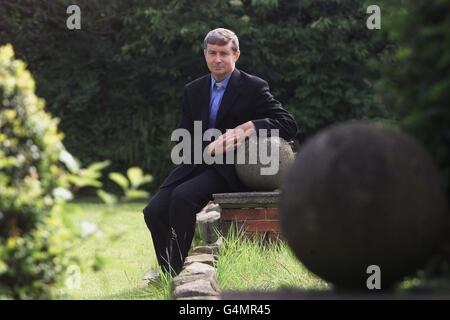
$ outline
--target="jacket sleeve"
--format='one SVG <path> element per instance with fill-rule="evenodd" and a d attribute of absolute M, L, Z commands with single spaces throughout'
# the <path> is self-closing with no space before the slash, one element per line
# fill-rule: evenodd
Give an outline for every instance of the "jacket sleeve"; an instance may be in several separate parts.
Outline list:
<path fill-rule="evenodd" d="M 195 144 L 193 140 L 196 138 L 194 134 L 194 123 L 189 102 L 190 102 L 187 88 L 185 85 L 183 92 L 181 102 L 181 117 L 176 128 L 172 133 L 171 140 L 177 145 L 181 144 L 180 147 L 184 158 L 186 148 L 190 148 L 190 156 L 186 156 L 190 159 L 183 164 L 191 164 L 193 160 L 194 152 L 194 146 Z"/>
<path fill-rule="evenodd" d="M 258 135 L 260 129 L 264 129 L 268 130 L 268 135 L 270 135 L 270 129 L 279 129 L 279 133 L 280 137 L 288 141 L 296 137 L 298 132 L 298 127 L 296 122 L 292 115 L 282 107 L 281 103 L 275 99 L 270 92 L 268 82 L 261 80 L 257 85 L 254 109 L 256 112 L 256 119 L 251 121 L 254 123 Z"/>
<path fill-rule="evenodd" d="M 183 93 L 181 103 L 181 117 L 176 129 L 184 129 L 188 130 L 192 135 L 193 133 L 193 120 L 189 106 L 189 103 L 187 94 L 187 90 L 186 85 L 183 90 Z"/>

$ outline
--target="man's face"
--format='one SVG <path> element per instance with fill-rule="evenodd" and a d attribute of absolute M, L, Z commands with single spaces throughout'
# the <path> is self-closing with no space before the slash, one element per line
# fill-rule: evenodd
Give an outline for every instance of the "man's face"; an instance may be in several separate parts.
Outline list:
<path fill-rule="evenodd" d="M 219 81 L 223 80 L 227 75 L 233 71 L 235 66 L 235 62 L 239 59 L 240 53 L 239 51 L 233 52 L 232 47 L 232 41 L 225 45 L 219 45 L 207 44 L 207 48 L 204 50 L 204 53 L 208 68 L 216 80 Z"/>

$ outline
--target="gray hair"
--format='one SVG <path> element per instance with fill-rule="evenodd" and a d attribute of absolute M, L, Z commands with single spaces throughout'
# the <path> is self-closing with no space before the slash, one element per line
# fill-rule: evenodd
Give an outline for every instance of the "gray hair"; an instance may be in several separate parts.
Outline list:
<path fill-rule="evenodd" d="M 206 36 L 204 40 L 204 49 L 208 48 L 207 47 L 207 44 L 220 45 L 227 45 L 231 40 L 232 44 L 232 48 L 233 52 L 235 52 L 239 50 L 239 41 L 236 35 L 233 31 L 227 29 L 221 28 L 216 28 L 218 29 L 211 30 Z"/>

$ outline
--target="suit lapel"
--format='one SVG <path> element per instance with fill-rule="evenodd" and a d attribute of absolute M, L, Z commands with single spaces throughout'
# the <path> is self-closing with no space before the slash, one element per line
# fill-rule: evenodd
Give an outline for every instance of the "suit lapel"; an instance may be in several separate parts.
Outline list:
<path fill-rule="evenodd" d="M 232 106 L 234 101 L 238 95 L 239 91 L 238 89 L 240 82 L 240 72 L 236 67 L 231 76 L 228 84 L 223 96 L 219 109 L 216 121 L 216 129 L 220 123 L 225 117 L 225 116 Z M 208 111 L 209 109 L 209 103 L 208 105 Z"/>

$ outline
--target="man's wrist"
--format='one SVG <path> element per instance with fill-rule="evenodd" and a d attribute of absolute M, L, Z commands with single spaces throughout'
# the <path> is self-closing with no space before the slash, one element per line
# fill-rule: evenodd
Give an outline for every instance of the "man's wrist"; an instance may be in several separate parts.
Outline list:
<path fill-rule="evenodd" d="M 244 131 L 246 134 L 250 134 L 256 130 L 254 123 L 252 121 L 248 121 L 248 122 L 242 124 L 235 128 L 235 129 L 239 129 Z"/>

